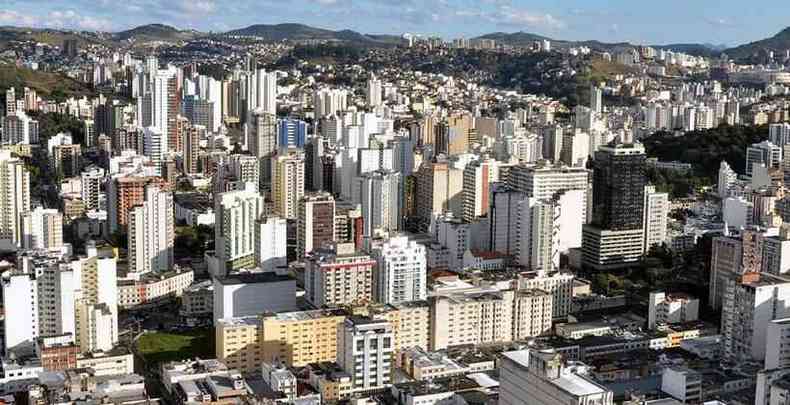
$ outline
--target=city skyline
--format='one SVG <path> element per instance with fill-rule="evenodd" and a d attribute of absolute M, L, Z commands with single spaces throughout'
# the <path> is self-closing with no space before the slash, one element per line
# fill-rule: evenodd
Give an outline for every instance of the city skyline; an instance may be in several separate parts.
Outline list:
<path fill-rule="evenodd" d="M 214 0 L 129 0 L 120 5 L 112 1 L 58 0 L 54 1 L 28 0 L 6 0 L 0 15 L 0 25 L 26 27 L 115 32 L 151 23 L 159 23 L 201 31 L 226 31 L 256 24 L 272 24 L 296 22 L 328 29 L 348 29 L 373 34 L 399 34 L 408 32 L 449 37 L 463 36 L 470 37 L 493 32 L 527 32 L 563 40 L 593 40 L 650 44 L 699 43 L 734 46 L 772 36 L 790 25 L 782 21 L 783 9 L 790 11 L 790 5 L 776 0 L 771 0 L 758 9 L 730 0 L 722 1 L 714 11 L 707 4 L 672 0 L 654 5 L 623 1 L 570 1 L 559 4 L 543 0 L 486 0 L 482 1 L 442 0 L 392 2 L 385 0 L 299 0 L 289 3 L 278 0 L 251 1 L 245 0 L 227 4 Z"/>

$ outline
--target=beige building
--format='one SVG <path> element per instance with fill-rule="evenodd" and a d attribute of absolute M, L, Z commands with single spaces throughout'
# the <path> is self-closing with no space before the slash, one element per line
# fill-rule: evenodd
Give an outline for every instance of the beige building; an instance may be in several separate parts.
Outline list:
<path fill-rule="evenodd" d="M 335 361 L 337 354 L 338 327 L 340 329 L 348 313 L 342 310 L 312 310 L 307 311 L 282 313 L 257 317 L 234 318 L 218 320 L 215 327 L 216 341 L 216 357 L 232 368 L 236 368 L 243 372 L 257 372 L 263 361 L 271 362 L 275 360 L 283 361 L 287 366 L 302 367 L 312 363 Z"/>
<path fill-rule="evenodd" d="M 118 285 L 118 306 L 121 308 L 131 308 L 153 303 L 168 298 L 181 296 L 186 289 L 191 285 L 194 280 L 194 274 L 192 270 L 183 270 L 177 267 L 172 271 L 161 273 L 148 273 L 143 275 L 137 280 L 119 280 Z"/>
<path fill-rule="evenodd" d="M 290 151 L 285 154 L 276 156 L 272 158 L 272 177 L 271 184 L 275 213 L 283 218 L 292 219 L 298 218 L 298 210 L 299 202 L 304 196 L 305 161 L 303 152 Z"/>
<path fill-rule="evenodd" d="M 428 301 L 415 301 L 392 305 L 383 305 L 379 304 L 366 308 L 360 308 L 354 311 L 358 314 L 369 316 L 375 319 L 387 320 L 391 324 L 394 335 L 394 350 L 396 355 L 404 350 L 417 347 L 427 351 L 429 346 L 430 328 L 430 307 Z"/>
<path fill-rule="evenodd" d="M 452 346 L 468 344 L 474 345 L 487 343 L 506 342 L 540 335 L 550 330 L 551 326 L 552 299 L 549 293 L 538 290 L 519 290 L 489 291 L 473 290 L 471 291 L 432 297 L 430 301 L 430 350 L 440 350 Z"/>
<path fill-rule="evenodd" d="M 308 302 L 318 308 L 348 305 L 366 304 L 372 302 L 372 296 L 373 270 L 377 262 L 369 256 L 356 251 L 354 244 L 348 243 L 344 244 L 336 244 L 333 249 L 317 249 L 306 259 L 305 272 L 305 296 Z"/>

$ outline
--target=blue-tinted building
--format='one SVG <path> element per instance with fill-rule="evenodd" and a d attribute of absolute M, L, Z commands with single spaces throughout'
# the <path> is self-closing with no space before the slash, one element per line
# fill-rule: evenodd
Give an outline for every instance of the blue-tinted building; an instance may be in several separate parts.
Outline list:
<path fill-rule="evenodd" d="M 282 119 L 278 121 L 278 129 L 277 144 L 278 148 L 304 148 L 307 134 L 307 123 L 301 120 L 289 119 Z"/>

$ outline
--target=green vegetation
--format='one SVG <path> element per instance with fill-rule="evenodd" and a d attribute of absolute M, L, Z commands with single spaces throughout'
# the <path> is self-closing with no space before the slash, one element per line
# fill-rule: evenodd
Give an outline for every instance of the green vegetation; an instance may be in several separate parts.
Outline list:
<path fill-rule="evenodd" d="M 213 249 L 213 243 L 209 243 L 214 240 L 214 228 L 204 225 L 200 225 L 195 227 L 187 226 L 176 227 L 176 235 L 174 243 L 174 252 L 177 257 L 189 257 L 202 256 L 206 249 Z"/>
<path fill-rule="evenodd" d="M 721 161 L 727 161 L 736 172 L 743 173 L 745 169 L 745 150 L 749 145 L 766 140 L 768 131 L 766 126 L 728 126 L 724 125 L 714 129 L 689 132 L 682 136 L 676 137 L 666 132 L 659 132 L 643 140 L 648 156 L 657 158 L 661 161 L 678 161 L 692 164 L 694 174 L 712 184 L 716 181 Z M 693 184 L 697 180 L 689 179 L 688 182 Z M 678 175 L 672 177 L 684 177 Z"/>
<path fill-rule="evenodd" d="M 657 191 L 669 193 L 671 199 L 684 198 L 694 194 L 702 188 L 707 187 L 712 185 L 710 178 L 697 176 L 691 173 L 680 173 L 676 171 L 662 169 L 658 169 L 649 165 L 646 169 L 646 175 L 650 183 L 654 185 Z"/>
<path fill-rule="evenodd" d="M 84 129 L 84 124 L 77 118 L 71 115 L 55 113 L 46 113 L 32 112 L 31 116 L 35 118 L 39 123 L 40 133 L 38 134 L 43 145 L 48 139 L 61 132 L 66 132 L 71 133 L 74 143 L 84 145 L 85 138 Z"/>
<path fill-rule="evenodd" d="M 12 86 L 20 92 L 25 86 L 36 90 L 39 95 L 49 96 L 57 100 L 64 100 L 70 97 L 79 97 L 93 93 L 87 85 L 76 80 L 57 73 L 38 71 L 32 70 L 11 65 L 2 65 L 0 68 L 0 91 L 4 91 Z"/>
<path fill-rule="evenodd" d="M 147 333 L 140 337 L 137 343 L 137 350 L 148 363 L 157 363 L 181 360 L 198 357 L 203 358 L 214 358 L 214 337 L 211 329 L 200 329 L 182 333 L 167 333 L 161 332 Z"/>

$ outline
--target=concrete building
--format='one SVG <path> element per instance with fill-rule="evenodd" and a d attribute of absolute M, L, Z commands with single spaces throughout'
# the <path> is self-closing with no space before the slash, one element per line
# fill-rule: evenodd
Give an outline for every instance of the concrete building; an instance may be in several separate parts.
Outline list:
<path fill-rule="evenodd" d="M 3 197 L 0 201 L 0 250 L 13 251 L 23 246 L 23 232 L 22 215 L 30 210 L 30 176 L 22 160 L 11 155 L 9 150 L 0 150 L 0 188 L 0 193 Z"/>
<path fill-rule="evenodd" d="M 524 338 L 539 336 L 549 331 L 551 327 L 552 297 L 548 293 L 537 290 L 501 291 L 493 290 L 475 290 L 433 296 L 429 299 L 431 311 L 430 350 L 438 350 L 453 346 L 469 344 L 473 345 L 514 341 L 514 333 Z"/>
<path fill-rule="evenodd" d="M 753 173 L 754 165 L 761 164 L 767 168 L 780 168 L 782 161 L 782 148 L 768 141 L 764 141 L 760 143 L 754 144 L 746 148 L 746 176 L 751 177 Z"/>
<path fill-rule="evenodd" d="M 385 304 L 398 304 L 403 302 L 418 301 L 426 299 L 427 277 L 427 267 L 426 250 L 424 246 L 405 236 L 394 236 L 381 245 L 374 248 L 371 255 L 377 262 L 374 278 L 374 288 L 376 292 L 376 301 Z"/>
<path fill-rule="evenodd" d="M 175 221 L 173 196 L 171 192 L 161 190 L 158 185 L 151 184 L 145 187 L 145 200 L 142 204 L 131 209 L 129 213 L 128 228 L 128 244 L 129 272 L 138 275 L 154 272 L 162 272 L 170 270 L 173 266 L 174 260 Z"/>
<path fill-rule="evenodd" d="M 299 200 L 297 223 L 297 256 L 302 257 L 317 249 L 322 247 L 335 241 L 335 201 L 331 194 L 327 193 L 317 193 L 313 194 L 309 194 Z"/>
<path fill-rule="evenodd" d="M 588 193 L 590 172 L 583 168 L 571 167 L 539 163 L 533 166 L 524 165 L 513 166 L 507 179 L 507 183 L 512 189 L 525 193 L 530 197 L 540 200 L 550 200 L 559 192 L 571 190 L 579 190 L 583 192 L 583 206 L 587 207 L 589 197 Z M 589 222 L 586 208 L 581 214 L 582 223 Z"/>
<path fill-rule="evenodd" d="M 280 312 L 296 310 L 296 280 L 290 276 L 279 274 L 275 272 L 247 272 L 214 278 L 214 320 L 251 316 L 255 316 L 267 312 Z"/>
<path fill-rule="evenodd" d="M 685 294 L 667 294 L 663 292 L 651 292 L 649 298 L 648 329 L 655 329 L 657 325 L 664 324 L 681 323 L 695 321 L 698 319 L 699 305 L 699 299 L 694 298 Z"/>
<path fill-rule="evenodd" d="M 649 252 L 650 248 L 661 245 L 667 242 L 667 227 L 669 211 L 669 197 L 668 193 L 660 193 L 656 191 L 654 186 L 646 186 L 644 196 L 645 200 L 644 205 L 644 251 Z"/>
<path fill-rule="evenodd" d="M 596 153 L 595 166 L 593 177 L 593 215 L 591 223 L 583 228 L 582 259 L 583 265 L 596 269 L 609 269 L 633 265 L 641 258 L 644 251 L 644 212 L 646 179 L 645 174 L 645 148 L 638 144 L 621 144 L 600 147 Z"/>
<path fill-rule="evenodd" d="M 344 321 L 343 328 L 338 334 L 338 342 L 337 363 L 352 377 L 353 391 L 358 392 L 374 391 L 389 386 L 392 381 L 392 373 L 394 345 L 394 337 L 391 325 L 386 321 L 376 320 L 355 316 L 351 316 Z"/>
<path fill-rule="evenodd" d="M 700 373 L 685 367 L 669 367 L 664 369 L 661 378 L 661 391 L 680 401 L 685 404 L 688 403 L 700 403 L 703 397 L 703 388 L 702 383 L 703 377 Z"/>
<path fill-rule="evenodd" d="M 274 271 L 278 268 L 282 268 L 287 266 L 287 220 L 274 216 L 264 216 L 256 222 L 255 229 L 255 264 L 264 271 Z"/>
<path fill-rule="evenodd" d="M 22 243 L 24 249 L 60 250 L 63 246 L 63 215 L 57 209 L 46 209 L 38 207 L 32 211 L 23 214 L 22 221 L 23 225 L 22 236 L 23 234 Z"/>
<path fill-rule="evenodd" d="M 766 353 L 766 338 L 768 328 L 772 321 L 790 316 L 790 280 L 783 277 L 764 273 L 747 273 L 740 277 L 727 280 L 727 285 L 722 307 L 721 331 L 724 350 L 723 355 L 726 360 L 739 362 L 746 361 L 764 361 Z"/>
<path fill-rule="evenodd" d="M 462 191 L 463 199 L 463 219 L 468 222 L 472 222 L 479 217 L 486 216 L 490 205 L 489 198 L 491 194 L 490 188 L 491 183 L 498 182 L 500 177 L 499 170 L 499 163 L 495 160 L 489 159 L 472 162 L 466 166 L 463 172 L 463 187 Z"/>
<path fill-rule="evenodd" d="M 338 334 L 347 315 L 343 310 L 312 310 L 312 311 L 288 312 L 251 317 L 223 319 L 216 322 L 216 357 L 229 366 L 244 372 L 258 372 L 263 361 L 283 361 L 287 366 L 302 367 L 312 363 L 318 363 L 337 360 Z"/>
<path fill-rule="evenodd" d="M 157 305 L 167 299 L 173 299 L 181 296 L 190 286 L 194 280 L 194 273 L 192 270 L 176 267 L 172 270 L 159 270 L 155 273 L 142 274 L 132 279 L 119 280 L 118 285 L 118 306 L 125 309 L 138 308 Z"/>
<path fill-rule="evenodd" d="M 316 250 L 306 258 L 305 271 L 305 298 L 312 305 L 318 308 L 369 303 L 373 301 L 373 272 L 377 262 L 366 254 L 357 251 L 353 244 L 339 244 Z"/>
<path fill-rule="evenodd" d="M 401 230 L 403 198 L 401 186 L 402 178 L 400 174 L 384 171 L 374 171 L 363 175 L 358 179 L 359 183 L 360 197 L 365 238 L 371 238 L 385 235 Z"/>
<path fill-rule="evenodd" d="M 219 194 L 215 200 L 216 223 L 215 228 L 215 238 L 218 263 L 218 275 L 225 275 L 237 270 L 255 267 L 255 228 L 257 223 L 264 211 L 264 198 L 257 192 L 251 189 L 241 191 L 232 191 Z"/>
<path fill-rule="evenodd" d="M 519 274 L 517 282 L 518 290 L 539 290 L 544 291 L 552 295 L 552 311 L 554 319 L 566 317 L 570 313 L 571 307 L 571 302 L 573 295 L 574 275 L 569 273 L 557 272 L 550 273 L 542 272 L 526 272 Z"/>
<path fill-rule="evenodd" d="M 503 405 L 518 405 L 522 404 L 547 405 L 559 404 L 582 405 L 598 404 L 603 405 L 613 405 L 613 392 L 595 382 L 582 373 L 583 367 L 563 364 L 561 354 L 551 351 L 524 350 L 504 353 L 500 366 L 500 392 L 499 403 Z"/>
<path fill-rule="evenodd" d="M 272 182 L 271 180 L 272 194 L 272 199 L 274 203 L 274 210 L 277 215 L 287 219 L 294 219 L 298 218 L 298 205 L 300 200 L 304 197 L 305 183 L 305 168 L 304 153 L 292 150 L 275 156 L 271 158 Z"/>

